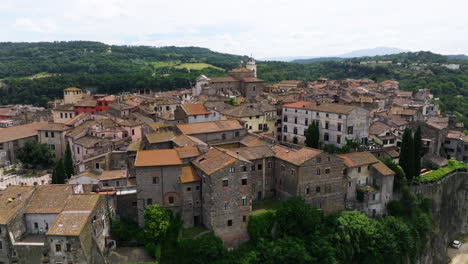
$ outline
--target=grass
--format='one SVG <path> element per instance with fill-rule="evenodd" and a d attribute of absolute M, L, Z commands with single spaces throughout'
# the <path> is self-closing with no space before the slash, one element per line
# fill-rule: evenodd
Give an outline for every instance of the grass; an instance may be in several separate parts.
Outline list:
<path fill-rule="evenodd" d="M 153 68 L 168 67 L 172 67 L 177 65 L 181 63 L 178 61 L 152 61 L 147 63 L 147 64 L 152 65 L 155 67 Z"/>
<path fill-rule="evenodd" d="M 208 231 L 204 226 L 198 225 L 199 226 L 190 227 L 192 228 L 187 228 L 182 230 L 182 236 L 186 238 L 193 238 L 197 236 L 198 235 L 203 232 Z"/>
<path fill-rule="evenodd" d="M 210 64 L 204 63 L 184 63 L 176 66 L 174 67 L 180 69 L 185 68 L 189 70 L 200 70 L 206 68 L 213 68 L 219 70 L 224 71 L 224 69 L 214 66 Z"/>
<path fill-rule="evenodd" d="M 45 72 L 40 72 L 42 73 L 38 73 L 34 75 L 27 77 L 29 79 L 36 79 L 49 77 L 54 76 L 59 74 L 53 74 Z"/>
<path fill-rule="evenodd" d="M 266 199 L 268 200 L 264 200 L 258 201 L 253 203 L 252 210 L 251 214 L 254 215 L 262 213 L 270 210 L 272 211 L 276 211 L 279 207 L 282 201 L 278 200 Z"/>
<path fill-rule="evenodd" d="M 457 169 L 464 168 L 468 168 L 468 164 L 451 159 L 446 167 L 443 167 L 436 170 L 434 170 L 420 176 L 419 175 L 418 181 L 420 182 L 437 180 L 437 179 L 441 178 L 445 175 Z"/>

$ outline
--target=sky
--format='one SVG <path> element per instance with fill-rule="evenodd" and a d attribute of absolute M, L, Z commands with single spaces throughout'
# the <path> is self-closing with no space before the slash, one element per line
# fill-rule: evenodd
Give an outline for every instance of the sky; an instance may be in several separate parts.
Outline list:
<path fill-rule="evenodd" d="M 443 54 L 468 54 L 468 0 L 446 0 L 442 1 L 426 0 L 293 0 L 238 0 L 234 1 L 218 0 L 70 0 L 0 0 L 0 42 L 23 42 L 75 40 L 90 40 L 119 45 L 178 46 L 197 46 L 209 48 L 215 51 L 243 55 L 252 55 L 257 58 L 291 56 L 333 56 L 360 49 L 380 47 L 394 47 L 412 51 L 427 50 Z"/>

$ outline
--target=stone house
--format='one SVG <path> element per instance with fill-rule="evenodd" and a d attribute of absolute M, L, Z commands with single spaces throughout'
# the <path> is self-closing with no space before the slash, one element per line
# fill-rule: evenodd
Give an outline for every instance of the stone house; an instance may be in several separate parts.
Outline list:
<path fill-rule="evenodd" d="M 38 131 L 36 130 L 47 124 L 49 122 L 38 122 L 25 125 L 18 126 L 6 128 L 2 129 L 0 133 L 0 165 L 12 164 L 18 161 L 16 156 L 20 148 L 28 141 L 38 141 Z"/>
<path fill-rule="evenodd" d="M 277 111 L 275 107 L 269 104 L 265 103 L 257 103 L 253 104 L 246 104 L 228 109 L 222 110 L 220 111 L 221 115 L 221 120 L 237 119 L 242 121 L 249 132 L 271 132 L 276 133 L 275 123 L 277 119 Z"/>
<path fill-rule="evenodd" d="M 177 130 L 184 135 L 188 135 L 196 138 L 204 142 L 208 143 L 212 145 L 223 144 L 227 144 L 233 142 L 238 142 L 241 138 L 245 136 L 247 132 L 242 124 L 237 120 L 218 120 L 220 121 L 207 122 L 188 124 L 180 124 L 176 125 Z"/>
<path fill-rule="evenodd" d="M 51 149 L 54 153 L 56 158 L 61 158 L 65 153 L 66 147 L 68 143 L 65 138 L 66 131 L 70 129 L 69 127 L 59 123 L 47 123 L 37 129 L 38 133 L 38 138 L 39 142 L 45 144 L 49 145 Z"/>
<path fill-rule="evenodd" d="M 344 160 L 346 167 L 347 182 L 346 184 L 347 188 L 346 195 L 347 207 L 353 209 L 357 209 L 365 213 L 370 216 L 382 215 L 386 213 L 386 204 L 392 199 L 393 189 L 393 182 L 395 173 L 378 160 L 371 152 L 354 152 L 351 153 L 336 155 Z"/>
<path fill-rule="evenodd" d="M 56 107 L 52 110 L 53 119 L 54 123 L 65 123 L 70 120 L 74 118 L 76 115 L 74 108 L 74 105 L 70 104 L 63 104 L 65 105 L 60 105 Z"/>
<path fill-rule="evenodd" d="M 220 119 L 219 114 L 211 111 L 205 108 L 204 104 L 182 104 L 178 106 L 174 112 L 174 118 L 179 121 L 181 121 L 177 123 L 193 123 L 202 122 L 215 121 Z"/>
<path fill-rule="evenodd" d="M 462 132 L 453 130 L 449 130 L 443 144 L 443 152 L 446 156 L 447 159 L 454 158 L 460 161 L 468 162 L 468 137 Z"/>
<path fill-rule="evenodd" d="M 385 147 L 399 146 L 401 142 L 401 137 L 400 137 L 398 132 L 395 131 L 395 129 L 389 126 L 382 122 L 378 121 L 374 122 L 373 122 L 369 128 L 369 138 L 376 143 Z"/>
<path fill-rule="evenodd" d="M 309 125 L 314 121 L 318 121 L 319 124 L 320 138 L 326 144 L 332 144 L 339 147 L 346 145 L 346 139 L 363 143 L 367 143 L 369 135 L 369 128 L 370 122 L 369 115 L 369 111 L 359 107 L 345 105 L 325 103 L 324 104 L 313 102 L 302 101 L 283 105 L 282 110 L 282 139 L 278 134 L 278 139 L 296 144 L 304 144 L 306 138 L 305 135 Z"/>

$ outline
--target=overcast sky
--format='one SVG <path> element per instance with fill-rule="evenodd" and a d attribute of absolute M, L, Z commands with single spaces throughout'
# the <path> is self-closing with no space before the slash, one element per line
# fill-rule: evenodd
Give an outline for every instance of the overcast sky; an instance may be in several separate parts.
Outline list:
<path fill-rule="evenodd" d="M 327 56 L 336 55 L 359 49 L 373 48 L 381 46 L 401 48 L 415 51 L 426 50 L 444 54 L 468 54 L 468 0 L 462 0 L 326 0 L 239 0 L 233 1 L 217 0 L 61 0 L 0 0 L 0 41 L 14 41 L 93 40 L 113 44 L 164 46 L 170 45 L 183 46 L 199 46 L 222 52 L 244 55 L 252 54 L 258 58 L 285 56 Z"/>

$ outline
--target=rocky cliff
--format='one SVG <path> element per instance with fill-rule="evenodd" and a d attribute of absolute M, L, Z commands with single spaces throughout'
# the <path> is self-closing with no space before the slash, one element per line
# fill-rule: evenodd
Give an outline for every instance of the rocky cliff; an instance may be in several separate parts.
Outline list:
<path fill-rule="evenodd" d="M 447 247 L 451 241 L 460 236 L 468 233 L 468 171 L 465 169 L 448 174 L 438 181 L 425 184 L 413 185 L 410 190 L 415 194 L 420 193 L 433 201 L 432 215 L 435 226 L 435 232 L 431 239 L 427 242 L 427 246 L 425 251 L 420 258 L 418 262 L 421 264 L 444 264 L 448 263 L 449 259 L 447 255 Z"/>

